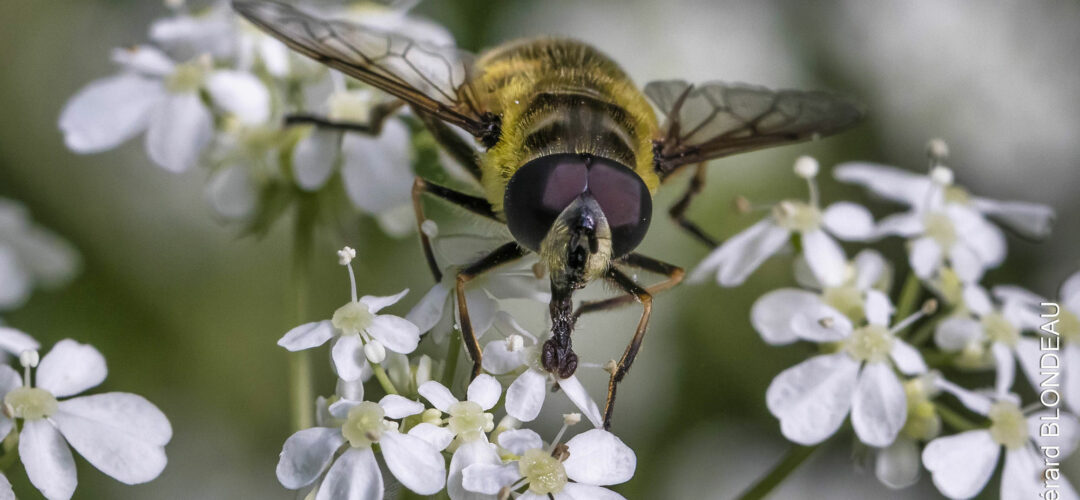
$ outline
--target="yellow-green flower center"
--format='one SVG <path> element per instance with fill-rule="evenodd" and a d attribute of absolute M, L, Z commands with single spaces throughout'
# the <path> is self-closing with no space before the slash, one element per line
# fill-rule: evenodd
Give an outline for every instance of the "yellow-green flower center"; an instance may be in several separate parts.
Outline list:
<path fill-rule="evenodd" d="M 995 311 L 984 316 L 981 320 L 981 324 L 989 339 L 993 342 L 1002 342 L 1009 346 L 1015 346 L 1019 340 L 1020 336 L 1019 330 L 1000 313 Z"/>
<path fill-rule="evenodd" d="M 1002 401 L 993 404 L 988 415 L 992 423 L 990 428 L 990 432 L 993 439 L 1010 450 L 1021 448 L 1025 445 L 1029 437 L 1028 425 L 1020 409 L 1014 402 Z"/>
<path fill-rule="evenodd" d="M 964 188 L 953 185 L 945 188 L 944 193 L 944 201 L 947 203 L 954 203 L 964 205 L 970 204 L 970 195 Z"/>
<path fill-rule="evenodd" d="M 174 93 L 185 93 L 197 91 L 202 85 L 208 69 L 202 61 L 198 60 L 194 60 L 189 62 L 177 65 L 172 73 L 166 77 L 165 82 L 167 90 Z"/>
<path fill-rule="evenodd" d="M 969 369 L 979 369 L 987 367 L 992 363 L 993 359 L 991 354 L 984 342 L 978 340 L 974 340 L 965 344 L 965 345 L 954 360 L 954 364 L 958 367 Z"/>
<path fill-rule="evenodd" d="M 471 441 L 481 438 L 483 433 L 492 431 L 494 427 L 493 414 L 484 412 L 480 405 L 471 401 L 462 401 L 452 404 L 449 409 L 448 429 L 464 441 Z"/>
<path fill-rule="evenodd" d="M 565 469 L 562 463 L 550 454 L 540 449 L 527 450 L 518 463 L 521 475 L 527 479 L 530 492 L 539 495 L 544 495 L 561 492 L 568 481 Z"/>
<path fill-rule="evenodd" d="M 19 387 L 8 392 L 4 399 L 5 406 L 10 412 L 13 417 L 34 420 L 49 417 L 57 410 L 58 403 L 55 397 L 49 392 L 43 389 L 27 387 Z"/>
<path fill-rule="evenodd" d="M 345 423 L 342 427 L 342 434 L 349 442 L 352 447 L 365 448 L 370 447 L 373 442 L 377 442 L 385 428 L 383 423 L 385 414 L 384 410 L 375 402 L 365 401 L 350 409 Z"/>
<path fill-rule="evenodd" d="M 372 323 L 374 316 L 363 302 L 349 302 L 335 311 L 332 317 L 332 325 L 346 334 L 356 334 L 367 329 Z"/>
<path fill-rule="evenodd" d="M 925 234 L 935 240 L 942 248 L 947 249 L 951 248 L 955 243 L 957 239 L 955 228 L 951 220 L 943 213 L 935 212 L 926 215 L 924 222 L 926 231 Z"/>
<path fill-rule="evenodd" d="M 823 299 L 826 304 L 841 312 L 853 322 L 857 324 L 865 320 L 863 292 L 854 286 L 846 285 L 847 286 L 831 287 L 825 289 L 823 295 Z"/>
<path fill-rule="evenodd" d="M 773 209 L 773 215 L 778 224 L 782 227 L 795 231 L 807 231 L 816 229 L 820 227 L 822 218 L 820 210 L 816 207 L 800 201 L 787 200 L 779 203 Z"/>
<path fill-rule="evenodd" d="M 1062 308 L 1059 318 L 1059 322 L 1056 329 L 1061 336 L 1068 342 L 1080 342 L 1080 320 L 1076 315 L 1069 311 Z"/>
<path fill-rule="evenodd" d="M 895 337 L 886 327 L 878 325 L 868 325 L 854 331 L 846 343 L 847 352 L 856 360 L 871 362 L 878 362 L 887 360 Z"/>
<path fill-rule="evenodd" d="M 913 439 L 927 441 L 938 436 L 941 430 L 941 420 L 932 402 L 923 378 L 915 378 L 903 383 L 907 400 L 907 419 L 901 432 L 906 436 Z"/>

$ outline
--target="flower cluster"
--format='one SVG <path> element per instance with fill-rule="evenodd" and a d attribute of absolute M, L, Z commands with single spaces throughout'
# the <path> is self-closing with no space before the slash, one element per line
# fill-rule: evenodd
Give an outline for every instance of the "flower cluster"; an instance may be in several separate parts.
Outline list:
<path fill-rule="evenodd" d="M 353 210 L 372 216 L 392 235 L 410 230 L 409 192 L 414 174 L 405 167 L 413 162 L 412 132 L 401 113 L 386 118 L 380 109 L 391 105 L 389 97 L 297 54 L 237 16 L 226 0 L 200 11 L 190 10 L 183 1 L 168 1 L 174 13 L 151 24 L 148 42 L 114 50 L 112 57 L 117 73 L 91 82 L 69 99 L 58 121 L 68 148 L 81 154 L 108 151 L 143 133 L 146 152 L 153 163 L 173 173 L 201 167 L 207 171 L 206 199 L 219 216 L 254 231 L 263 231 L 288 205 L 318 196 L 338 207 L 347 199 Z M 392 30 L 437 46 L 454 43 L 445 28 L 407 14 L 407 9 L 363 2 L 327 14 L 381 30 Z M 356 125 L 373 127 L 379 134 L 358 133 Z"/>
<path fill-rule="evenodd" d="M 444 490 L 451 499 L 504 498 L 512 492 L 519 498 L 622 498 L 604 487 L 625 482 L 633 476 L 637 460 L 631 448 L 603 428 L 599 409 L 576 377 L 559 380 L 540 368 L 538 339 L 498 306 L 498 299 L 520 298 L 520 294 L 495 295 L 490 288 L 499 278 L 480 284 L 472 291 L 493 302 L 486 332 L 501 336 L 485 344 L 484 372 L 474 377 L 457 396 L 453 390 L 461 381 L 451 360 L 461 355 L 461 343 L 451 342 L 442 362 L 417 352 L 420 347 L 437 347 L 434 338 L 422 346 L 422 329 L 408 319 L 383 312 L 405 298 L 408 289 L 392 296 L 358 296 L 352 264 L 356 251 L 347 247 L 338 252 L 339 263 L 348 268 L 352 297 L 328 319 L 301 325 L 284 334 L 278 344 L 292 351 L 314 348 L 331 341 L 331 366 L 339 379 L 334 395 L 317 400 L 317 426 L 297 431 L 285 442 L 277 469 L 278 480 L 287 488 L 307 491 L 308 498 L 323 499 L 341 498 L 382 499 L 385 491 L 383 469 L 404 488 L 428 496 Z M 534 431 L 521 426 L 537 418 L 553 384 L 582 412 L 564 415 L 564 427 L 547 443 Z M 439 285 L 415 307 L 411 316 L 435 314 L 430 323 L 441 323 L 442 311 L 415 313 L 447 300 Z M 595 427 L 563 441 L 568 429 L 584 418 Z M 374 379 L 375 391 L 364 387 Z"/>
<path fill-rule="evenodd" d="M 810 185 L 810 201 L 784 201 L 773 206 L 768 217 L 722 244 L 692 274 L 698 281 L 713 273 L 721 286 L 737 286 L 767 259 L 788 245 L 798 249 L 794 276 L 801 287 L 779 289 L 761 296 L 751 310 L 751 322 L 766 343 L 777 346 L 801 342 L 816 345 L 817 354 L 777 375 L 765 393 L 768 410 L 779 420 L 782 434 L 795 443 L 811 447 L 831 438 L 849 421 L 858 441 L 876 451 L 875 475 L 890 489 L 915 485 L 924 467 L 941 493 L 950 498 L 970 498 L 982 491 L 993 475 L 1002 447 L 1006 450 L 1001 482 L 1002 498 L 1074 498 L 1076 494 L 1058 466 L 1076 447 L 1080 429 L 1076 416 L 1080 386 L 1069 358 L 1080 363 L 1080 349 L 1073 345 L 1080 332 L 1080 272 L 1067 279 L 1056 303 L 1016 286 L 995 286 L 988 292 L 981 283 L 986 272 L 1003 264 L 1007 253 L 1006 237 L 998 224 L 1032 237 L 1047 237 L 1055 214 L 1046 206 L 1024 202 L 1004 202 L 975 196 L 954 183 L 954 172 L 943 164 L 948 150 L 940 139 L 929 144 L 930 170 L 922 175 L 889 166 L 848 162 L 833 169 L 836 180 L 861 185 L 880 198 L 905 205 L 906 211 L 875 220 L 868 209 L 844 200 L 819 210 L 816 161 L 800 157 L 794 171 Z M 909 271 L 895 303 L 891 300 L 893 268 L 875 249 L 865 248 L 849 260 L 835 239 L 867 243 L 903 238 Z M 970 390 L 948 380 L 993 380 L 992 389 Z M 1015 365 L 1019 364 L 1031 387 L 1014 387 Z M 1038 395 L 1038 400 L 1022 407 L 1020 395 Z M 1046 354 L 1063 361 L 1047 365 Z"/>

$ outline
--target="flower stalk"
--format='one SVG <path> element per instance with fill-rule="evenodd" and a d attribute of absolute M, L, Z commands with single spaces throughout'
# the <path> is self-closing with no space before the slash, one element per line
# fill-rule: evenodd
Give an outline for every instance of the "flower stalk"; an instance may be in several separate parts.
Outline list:
<path fill-rule="evenodd" d="M 311 203 L 299 203 L 297 212 L 293 236 L 293 263 L 292 274 L 295 311 L 294 323 L 302 322 L 307 317 L 308 303 L 311 248 L 313 243 L 315 208 Z M 291 403 L 291 416 L 290 420 L 292 429 L 298 430 L 314 426 L 314 414 L 313 407 L 314 395 L 311 364 L 311 353 L 307 351 L 300 351 L 289 354 L 289 391 Z"/>
<path fill-rule="evenodd" d="M 751 486 L 748 490 L 738 497 L 738 500 L 760 500 L 781 484 L 807 460 L 817 450 L 822 447 L 822 443 L 812 446 L 793 446 L 781 460 L 764 476 Z"/>

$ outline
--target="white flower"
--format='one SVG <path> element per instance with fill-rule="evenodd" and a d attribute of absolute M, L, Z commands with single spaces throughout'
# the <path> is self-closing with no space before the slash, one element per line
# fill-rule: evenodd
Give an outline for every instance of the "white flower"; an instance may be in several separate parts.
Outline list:
<path fill-rule="evenodd" d="M 322 426 L 301 430 L 290 436 L 284 445 L 277 467 L 277 476 L 282 485 L 289 489 L 300 489 L 313 483 L 325 473 L 314 499 L 319 500 L 346 498 L 361 500 L 381 500 L 384 494 L 382 475 L 371 447 L 377 442 L 389 471 L 407 488 L 419 494 L 430 495 L 440 491 L 445 485 L 447 469 L 439 448 L 415 432 L 403 433 L 399 431 L 399 424 L 390 419 L 400 419 L 423 412 L 423 404 L 395 395 L 387 395 L 380 402 L 340 400 L 329 406 L 331 421 Z"/>
<path fill-rule="evenodd" d="M 381 310 L 398 302 L 408 293 L 407 289 L 393 296 L 364 296 L 357 299 L 356 282 L 350 260 L 345 263 L 349 272 L 352 298 L 349 302 L 335 311 L 332 319 L 308 323 L 293 328 L 278 341 L 279 345 L 293 352 L 319 346 L 336 337 L 332 350 L 333 365 L 339 377 L 347 381 L 359 380 L 365 373 L 368 362 L 381 363 L 387 350 L 407 355 L 415 350 L 419 342 L 420 332 L 412 322 L 394 315 L 376 314 Z"/>
<path fill-rule="evenodd" d="M 61 114 L 59 124 L 69 148 L 77 153 L 96 153 L 113 148 L 145 130 L 147 152 L 153 161 L 167 170 L 181 172 L 195 165 L 213 135 L 213 115 L 200 96 L 200 92 L 206 91 L 215 106 L 247 123 L 264 123 L 270 115 L 270 98 L 268 90 L 257 78 L 245 72 L 214 68 L 210 57 L 200 57 L 178 64 L 154 47 L 141 46 L 136 48 L 115 50 L 113 58 L 124 70 L 119 74 L 91 82 L 68 101 Z"/>
<path fill-rule="evenodd" d="M 434 221 L 424 221 L 426 232 L 430 232 L 439 262 L 443 264 L 443 280 L 433 286 L 405 317 L 419 326 L 421 333 L 431 330 L 447 315 L 456 318 L 456 276 L 460 267 L 473 263 L 497 247 L 509 241 L 509 236 L 489 238 L 471 233 L 446 235 L 440 234 Z M 550 298 L 548 281 L 538 277 L 533 269 L 538 257 L 530 256 L 502 266 L 481 275 L 466 284 L 465 298 L 476 338 L 481 338 L 493 324 L 496 313 L 500 308 L 498 301 L 502 299 L 528 299 L 547 304 Z M 447 334 L 440 330 L 436 332 L 436 341 L 440 341 Z"/>
<path fill-rule="evenodd" d="M 766 342 L 773 345 L 782 345 L 800 340 L 794 329 L 794 321 L 804 322 L 808 319 L 795 317 L 810 315 L 816 320 L 834 311 L 844 314 L 851 322 L 860 323 L 866 319 L 865 313 L 868 300 L 887 303 L 888 299 L 874 286 L 880 286 L 887 274 L 887 262 L 874 250 L 863 250 L 847 265 L 841 268 L 839 276 L 828 276 L 825 281 L 834 285 L 824 287 L 806 267 L 803 260 L 796 260 L 796 276 L 803 285 L 820 291 L 816 292 L 790 288 L 771 291 L 757 300 L 751 310 L 751 321 L 755 328 Z"/>
<path fill-rule="evenodd" d="M 1025 330 L 1037 330 L 1042 322 L 1037 313 L 1025 302 L 1009 294 L 1008 290 L 1020 290 L 1014 287 L 1005 289 L 1005 295 L 999 295 L 1003 300 L 996 304 L 980 285 L 967 285 L 963 293 L 963 302 L 970 315 L 957 315 L 944 320 L 935 329 L 935 344 L 944 351 L 959 353 L 954 362 L 959 366 L 969 368 L 979 368 L 986 365 L 990 358 L 987 352 L 988 346 L 999 375 L 997 382 L 1004 385 L 996 389 L 1003 394 L 1011 387 L 1014 378 L 1015 366 L 1014 358 L 1020 361 L 1030 382 L 1036 387 L 1043 377 L 1038 375 L 1038 359 L 1040 355 L 1039 339 L 1020 335 Z"/>
<path fill-rule="evenodd" d="M 546 448 L 540 436 L 532 430 L 524 429 L 502 432 L 498 438 L 500 446 L 512 453 L 515 459 L 507 463 L 484 463 L 469 465 L 463 472 L 465 489 L 487 495 L 494 495 L 527 487 L 527 491 L 515 498 L 530 500 L 541 500 L 552 497 L 558 500 L 591 499 L 609 500 L 625 498 L 603 487 L 625 482 L 632 478 L 636 468 L 636 457 L 633 451 L 614 435 L 601 429 L 593 429 L 577 435 L 564 444 L 557 443 L 567 428 L 567 422 L 551 445 Z"/>
<path fill-rule="evenodd" d="M 421 425 L 427 426 L 421 432 L 445 448 L 453 441 L 456 448 L 452 455 L 447 482 L 447 491 L 452 500 L 470 499 L 470 494 L 462 487 L 462 471 L 470 465 L 480 463 L 498 463 L 499 457 L 495 447 L 488 440 L 487 433 L 495 430 L 494 415 L 489 412 L 498 402 L 502 392 L 501 386 L 495 378 L 486 374 L 480 374 L 468 385 L 466 401 L 459 401 L 447 388 L 437 381 L 429 381 L 419 386 L 418 392 L 437 409 L 448 416 L 445 420 L 439 419 Z"/>
<path fill-rule="evenodd" d="M 36 371 L 36 384 L 31 384 L 31 369 L 36 363 L 36 351 L 27 351 L 21 358 L 27 371 L 25 381 L 9 366 L 0 366 L 0 384 L 5 410 L 0 418 L 0 434 L 6 435 L 14 424 L 13 419 L 22 419 L 22 429 L 19 435 L 19 455 L 32 484 L 49 500 L 71 498 L 77 485 L 76 470 L 69 444 L 97 469 L 126 484 L 144 483 L 156 478 L 167 463 L 164 447 L 171 439 L 172 429 L 165 415 L 155 406 L 140 396 L 127 393 L 106 393 L 59 400 L 82 392 L 103 383 L 107 373 L 105 361 L 100 352 L 90 346 L 67 339 L 59 342 L 41 359 Z"/>
<path fill-rule="evenodd" d="M 79 266 L 79 256 L 71 245 L 53 233 L 33 223 L 26 209 L 20 203 L 0 197 L 0 310 L 13 309 L 23 304 L 35 287 L 55 287 L 67 283 L 75 274 Z M 25 348 L 37 348 L 33 346 L 21 346 Z"/>
<path fill-rule="evenodd" d="M 540 343 L 533 335 L 523 328 L 507 313 L 500 311 L 496 315 L 493 328 L 503 334 L 505 338 L 491 341 L 484 347 L 483 368 L 490 373 L 498 375 L 521 371 L 507 389 L 505 405 L 507 413 L 518 420 L 528 422 L 536 419 L 552 386 L 558 386 L 574 405 L 578 407 L 595 427 L 600 428 L 603 423 L 598 407 L 575 375 L 560 380 L 540 365 Z"/>
<path fill-rule="evenodd" d="M 149 38 L 174 58 L 185 60 L 207 53 L 216 60 L 225 60 L 234 57 L 237 50 L 238 40 L 235 16 L 229 2 L 219 1 L 214 6 L 199 13 L 192 13 L 183 8 L 178 9 L 172 16 L 154 21 L 149 28 Z"/>
<path fill-rule="evenodd" d="M 901 489 L 914 485 L 918 480 L 921 468 L 919 443 L 936 438 L 941 432 L 942 422 L 932 401 L 941 391 L 942 379 L 938 372 L 927 372 L 904 382 L 904 388 L 907 401 L 907 418 L 900 433 L 892 444 L 877 451 L 875 465 L 875 475 L 883 484 L 893 489 Z"/>
<path fill-rule="evenodd" d="M 704 259 L 690 274 L 689 282 L 702 282 L 709 274 L 715 274 L 717 282 L 722 286 L 738 286 L 767 259 L 781 250 L 795 233 L 799 236 L 802 248 L 802 255 L 819 282 L 831 285 L 829 279 L 843 274 L 846 260 L 843 250 L 833 237 L 844 240 L 863 241 L 877 234 L 873 218 L 865 207 L 849 202 L 837 202 L 821 211 L 814 177 L 815 169 L 809 168 L 802 157 L 796 165 L 810 186 L 810 201 L 785 200 L 772 207 L 770 216 L 727 240 Z"/>
<path fill-rule="evenodd" d="M 1080 421 L 1068 413 L 1061 412 L 1058 420 L 1044 420 L 1055 418 L 1055 411 L 1043 410 L 1024 415 L 1015 396 L 998 392 L 993 399 L 952 385 L 942 386 L 958 397 L 962 403 L 974 412 L 989 418 L 990 427 L 938 438 L 928 443 L 922 454 L 923 465 L 931 472 L 934 483 L 944 496 L 957 499 L 973 497 L 984 488 L 997 466 L 1002 447 L 1006 449 L 1001 488 L 1001 498 L 1009 500 L 1041 497 L 1044 488 L 1043 473 L 1045 465 L 1042 455 L 1036 450 L 1042 446 L 1057 446 L 1060 454 L 1057 460 L 1061 461 L 1075 450 L 1080 433 Z M 1077 494 L 1066 478 L 1061 475 L 1058 481 L 1060 498 L 1077 498 Z M 1057 423 L 1061 432 L 1058 437 L 1044 437 L 1039 431 L 1040 425 L 1052 421 Z"/>
<path fill-rule="evenodd" d="M 766 392 L 766 401 L 770 412 L 780 420 L 783 436 L 804 446 L 821 442 L 836 431 L 850 411 L 852 424 L 859 439 L 868 445 L 880 447 L 892 444 L 907 419 L 907 405 L 904 388 L 892 367 L 907 375 L 926 372 L 926 364 L 916 349 L 893 335 L 924 314 L 917 313 L 888 329 L 892 306 L 883 294 L 867 294 L 865 313 L 868 324 L 858 328 L 842 313 L 822 303 L 791 319 L 791 330 L 798 338 L 813 342 L 838 344 L 839 352 L 815 356 L 779 374 L 772 382 Z"/>
<path fill-rule="evenodd" d="M 1053 209 L 1044 205 L 1022 202 L 1002 202 L 973 196 L 963 189 L 948 182 L 934 183 L 934 177 L 941 181 L 951 181 L 951 175 L 940 175 L 948 169 L 939 166 L 934 169 L 939 175 L 920 175 L 892 167 L 867 163 L 846 163 L 836 167 L 833 174 L 838 180 L 862 185 L 881 197 L 907 205 L 910 211 L 883 218 L 879 224 L 879 234 L 904 236 L 910 240 L 910 265 L 920 278 L 929 279 L 947 262 L 965 283 L 977 282 L 985 270 L 999 266 L 1006 256 L 1006 242 L 1001 230 L 986 220 L 989 215 L 1019 233 L 1041 238 L 1049 234 L 1054 217 Z"/>

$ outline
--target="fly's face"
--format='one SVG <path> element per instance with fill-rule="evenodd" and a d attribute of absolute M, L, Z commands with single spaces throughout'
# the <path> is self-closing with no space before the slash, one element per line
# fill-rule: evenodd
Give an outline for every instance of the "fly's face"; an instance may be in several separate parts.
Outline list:
<path fill-rule="evenodd" d="M 556 154 L 537 158 L 518 169 L 507 184 L 504 200 L 504 211 L 510 231 L 519 244 L 538 253 L 551 274 L 553 287 L 579 288 L 589 281 L 601 277 L 613 260 L 627 255 L 642 241 L 648 229 L 653 205 L 648 189 L 640 177 L 629 168 L 614 161 L 589 155 L 573 154 Z"/>

